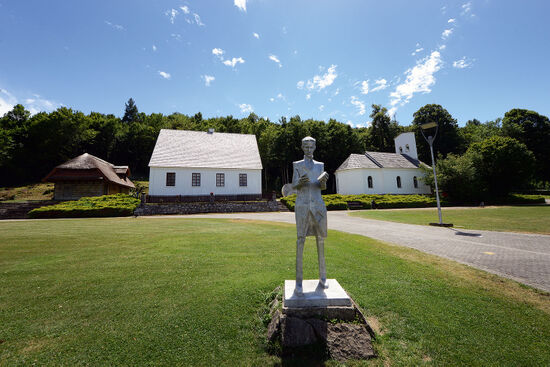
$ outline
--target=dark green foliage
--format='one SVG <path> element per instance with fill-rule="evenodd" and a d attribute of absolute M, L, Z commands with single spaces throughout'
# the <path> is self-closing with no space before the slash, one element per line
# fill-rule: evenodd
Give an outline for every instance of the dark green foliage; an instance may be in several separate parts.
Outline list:
<path fill-rule="evenodd" d="M 510 192 L 526 187 L 529 183 L 533 173 L 534 157 L 525 145 L 512 138 L 499 136 L 495 136 L 473 144 L 464 155 L 458 156 L 450 154 L 447 158 L 438 160 L 436 165 L 440 190 L 453 201 L 458 203 L 489 202 L 507 201 L 506 197 Z M 425 182 L 433 187 L 433 174 L 431 170 L 426 170 Z"/>
<path fill-rule="evenodd" d="M 132 99 L 131 97 L 125 105 L 125 111 L 124 115 L 122 119 L 122 122 L 126 123 L 135 122 L 139 120 L 139 114 L 138 109 L 133 98 Z"/>
<path fill-rule="evenodd" d="M 486 198 L 493 198 L 504 197 L 513 190 L 524 188 L 529 182 L 533 174 L 534 162 L 534 156 L 532 152 L 528 150 L 526 146 L 514 139 L 506 137 L 495 136 L 481 142 L 472 144 L 468 150 L 467 156 L 471 157 L 472 163 L 475 168 L 477 177 L 480 183 L 479 191 L 483 193 Z"/>
<path fill-rule="evenodd" d="M 526 145 L 529 150 L 532 151 L 536 159 L 536 170 L 535 172 L 537 180 L 550 181 L 550 122 L 549 118 L 534 111 L 523 109 L 512 109 L 506 113 L 502 122 L 502 129 L 504 134 L 517 140 Z"/>
<path fill-rule="evenodd" d="M 459 132 L 458 124 L 448 111 L 441 106 L 436 104 L 429 104 L 422 107 L 414 113 L 413 127 L 417 144 L 417 148 L 420 160 L 427 163 L 431 162 L 429 146 L 422 135 L 420 125 L 431 122 L 436 122 L 438 125 L 438 131 L 433 145 L 434 151 L 434 155 L 445 157 L 450 153 L 460 154 L 465 151 L 464 142 Z M 429 129 L 425 134 L 430 134 Z"/>
<path fill-rule="evenodd" d="M 114 195 L 108 195 L 97 197 L 85 197 L 75 201 L 69 201 L 51 206 L 40 207 L 29 212 L 29 217 L 34 218 L 71 218 L 94 217 L 110 217 L 131 216 L 141 201 L 131 196 L 123 194 L 116 194 Z"/>

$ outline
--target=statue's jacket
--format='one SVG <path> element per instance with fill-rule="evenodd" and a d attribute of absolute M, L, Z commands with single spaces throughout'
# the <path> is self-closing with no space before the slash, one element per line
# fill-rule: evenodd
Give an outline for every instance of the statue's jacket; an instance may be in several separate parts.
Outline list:
<path fill-rule="evenodd" d="M 293 174 L 292 185 L 297 191 L 297 196 L 295 204 L 295 213 L 297 232 L 298 237 L 314 236 L 327 237 L 327 210 L 321 194 L 321 187 L 318 178 L 324 171 L 324 163 L 313 160 L 304 159 L 299 161 L 293 162 Z M 298 187 L 299 180 L 305 174 L 309 179 L 309 183 Z"/>

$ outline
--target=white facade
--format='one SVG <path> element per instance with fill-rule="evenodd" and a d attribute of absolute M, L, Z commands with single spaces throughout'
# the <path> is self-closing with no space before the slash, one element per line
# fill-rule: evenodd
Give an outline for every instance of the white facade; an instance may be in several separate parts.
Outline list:
<path fill-rule="evenodd" d="M 414 159 L 418 159 L 417 146 L 416 148 L 415 136 L 413 132 L 409 132 L 407 133 L 403 133 L 398 136 L 394 139 L 395 147 L 396 154 L 406 154 L 410 157 Z"/>
<path fill-rule="evenodd" d="M 261 195 L 262 191 L 261 170 L 255 169 L 236 169 L 196 168 L 153 167 L 152 167 L 150 167 L 149 186 L 149 195 L 157 196 L 194 195 L 210 195 L 211 192 L 215 195 L 232 195 L 257 194 Z M 167 186 L 167 173 L 175 173 L 175 179 L 174 186 Z M 200 186 L 193 186 L 192 173 L 200 173 Z M 217 186 L 217 181 L 216 177 L 218 173 L 224 174 L 224 186 Z M 239 178 L 240 174 L 246 174 L 246 186 L 240 186 L 240 182 Z"/>
<path fill-rule="evenodd" d="M 336 179 L 337 193 L 346 195 L 369 194 L 431 194 L 431 188 L 423 182 L 424 172 L 419 168 L 422 163 L 418 159 L 417 150 L 414 133 L 410 132 L 401 134 L 395 138 L 395 153 L 373 152 L 366 152 L 362 154 L 351 154 L 335 173 Z"/>
<path fill-rule="evenodd" d="M 385 168 L 358 168 L 356 169 L 343 170 L 336 172 L 336 177 L 337 193 L 345 195 L 372 194 L 430 194 L 432 189 L 421 180 L 422 172 L 420 169 L 408 168 L 397 169 Z M 372 189 L 368 185 L 368 179 L 369 175 L 372 179 Z M 401 185 L 400 189 L 397 185 L 397 177 L 400 177 Z M 414 177 L 416 177 L 418 187 L 414 187 Z"/>

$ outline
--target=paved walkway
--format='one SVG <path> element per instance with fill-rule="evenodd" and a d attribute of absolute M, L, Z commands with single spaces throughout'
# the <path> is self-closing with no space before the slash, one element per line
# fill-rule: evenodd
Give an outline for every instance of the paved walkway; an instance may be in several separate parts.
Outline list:
<path fill-rule="evenodd" d="M 463 230 L 406 224 L 366 219 L 349 216 L 347 212 L 331 211 L 328 215 L 328 225 L 330 229 L 367 236 L 375 239 L 408 247 L 463 263 L 550 292 L 550 236 L 546 235 L 525 234 L 474 230 Z M 272 213 L 244 213 L 193 215 L 181 216 L 187 218 L 197 217 L 216 218 L 236 218 L 294 223 L 294 213 L 284 212 L 274 212 Z M 173 218 L 172 215 L 164 218 Z"/>

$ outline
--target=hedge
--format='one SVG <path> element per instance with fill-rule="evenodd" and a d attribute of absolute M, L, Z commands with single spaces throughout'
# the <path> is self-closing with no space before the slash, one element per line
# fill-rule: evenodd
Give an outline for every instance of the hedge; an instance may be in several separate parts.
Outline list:
<path fill-rule="evenodd" d="M 356 195 L 348 195 L 333 194 L 322 196 L 328 210 L 344 210 L 348 209 L 347 203 L 352 201 L 361 203 L 363 209 L 372 209 L 372 202 L 374 202 L 374 208 L 378 209 L 434 207 L 437 206 L 435 196 L 423 195 L 393 195 L 389 194 L 383 195 L 370 195 L 366 194 Z M 497 202 L 487 202 L 486 205 L 493 204 L 537 204 L 546 202 L 544 197 L 539 195 L 532 195 L 510 194 L 508 197 L 501 199 Z M 296 195 L 289 195 L 291 196 L 281 198 L 281 202 L 286 205 L 289 210 L 294 211 Z M 444 198 L 441 198 L 441 206 L 459 205 L 459 203 L 454 203 L 450 202 Z M 480 203 L 470 203 L 475 205 Z"/>
<path fill-rule="evenodd" d="M 84 197 L 76 201 L 69 201 L 50 206 L 46 206 L 34 209 L 28 213 L 30 218 L 70 218 L 93 217 L 110 217 L 131 216 L 139 204 L 140 200 L 125 194 L 116 194 L 114 195 L 108 195 L 97 197 Z"/>

